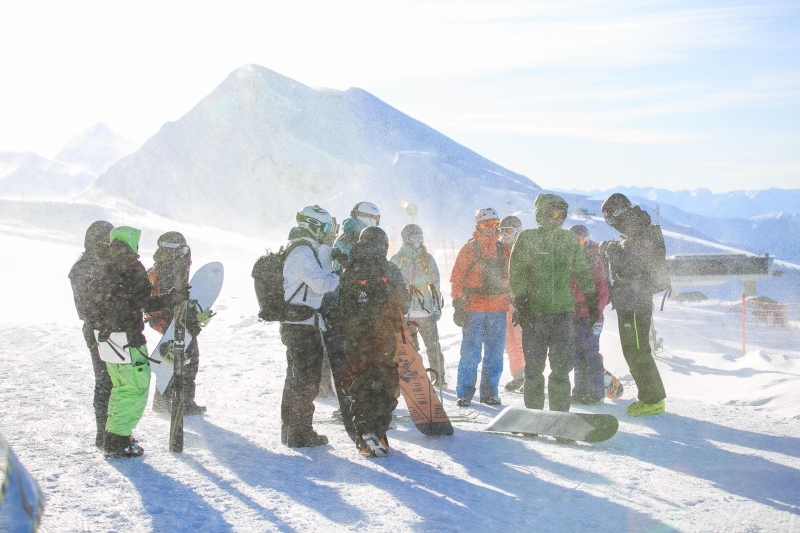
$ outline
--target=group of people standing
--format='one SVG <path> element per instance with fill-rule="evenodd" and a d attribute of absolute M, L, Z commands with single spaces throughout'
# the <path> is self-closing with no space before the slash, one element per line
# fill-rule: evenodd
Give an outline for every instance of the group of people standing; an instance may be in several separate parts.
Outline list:
<path fill-rule="evenodd" d="M 523 230 L 520 219 L 512 215 L 501 219 L 493 208 L 480 209 L 476 215 L 474 236 L 459 251 L 450 278 L 455 321 L 463 330 L 456 386 L 457 406 L 468 407 L 477 391 L 481 404 L 500 405 L 499 382 L 503 368 L 503 352 L 508 351 L 512 379 L 505 388 L 523 391 L 525 406 L 543 410 L 546 384 L 550 410 L 568 411 L 572 403 L 602 403 L 605 390 L 599 343 L 603 309 L 610 298 L 618 313 L 623 352 L 639 389 L 639 400 L 627 408 L 635 416 L 663 413 L 665 393 L 647 341 L 652 311 L 647 262 L 654 252 L 640 236 L 650 217 L 621 194 L 612 195 L 602 205 L 605 221 L 624 235 L 621 241 L 600 244 L 590 241 L 587 227 L 580 225 L 563 230 L 569 205 L 557 194 L 540 194 L 535 201 L 536 228 Z M 418 350 L 420 335 L 439 386 L 447 388 L 444 360 L 439 344 L 437 322 L 442 317 L 441 277 L 436 261 L 425 247 L 422 229 L 414 223 L 402 228 L 402 248 L 388 260 L 389 238 L 380 227 L 380 211 L 374 203 L 360 202 L 354 206 L 339 235 L 335 219 L 321 206 L 309 206 L 298 212 L 286 246 L 282 251 L 280 337 L 286 347 L 287 367 L 281 405 L 281 443 L 292 448 L 326 445 L 329 439 L 313 429 L 314 400 L 319 392 L 324 357 L 328 359 L 344 427 L 361 455 L 381 458 L 389 453 L 387 432 L 399 394 L 396 348 L 398 332 L 406 321 L 414 323 L 413 341 Z M 173 306 L 188 298 L 188 290 L 176 281 L 176 263 L 190 252 L 183 236 L 176 231 L 161 235 L 149 274 L 138 259 L 139 230 L 98 221 L 87 230 L 84 252 L 69 274 L 95 373 L 96 444 L 109 457 L 134 457 L 144 452 L 132 434 L 146 406 L 151 373 L 143 333 L 144 318 L 161 333 L 172 318 Z M 197 324 L 189 323 L 192 338 L 184 377 L 188 414 L 202 414 L 206 409 L 194 403 L 194 380 L 198 369 Z M 125 332 L 132 359 L 129 364 L 103 362 L 97 345 L 112 332 Z M 169 412 L 171 391 L 154 397 L 153 411 Z M 548 357 L 552 371 L 546 381 L 543 373 Z M 575 384 L 570 386 L 569 372 L 575 369 Z M 482 362 L 481 382 L 477 384 L 477 369 Z"/>

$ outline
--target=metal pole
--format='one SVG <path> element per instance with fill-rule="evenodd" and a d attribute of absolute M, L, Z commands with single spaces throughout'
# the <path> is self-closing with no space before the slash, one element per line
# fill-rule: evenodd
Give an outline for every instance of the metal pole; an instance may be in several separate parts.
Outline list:
<path fill-rule="evenodd" d="M 744 292 L 741 299 L 741 317 L 742 331 L 742 356 L 746 355 L 746 300 Z"/>

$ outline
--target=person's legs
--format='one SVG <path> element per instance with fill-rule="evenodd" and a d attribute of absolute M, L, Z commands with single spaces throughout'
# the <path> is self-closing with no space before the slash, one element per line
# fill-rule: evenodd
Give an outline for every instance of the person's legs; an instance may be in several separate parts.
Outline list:
<path fill-rule="evenodd" d="M 544 384 L 545 380 L 543 374 L 546 362 L 547 352 L 547 326 L 543 321 L 541 315 L 534 318 L 532 327 L 523 330 L 522 335 L 525 363 L 524 371 L 525 377 L 525 382 L 523 386 L 524 402 L 526 407 L 532 409 L 544 409 Z"/>
<path fill-rule="evenodd" d="M 438 376 L 441 383 L 446 383 L 444 361 L 441 351 L 437 349 L 437 341 L 435 327 L 435 320 L 433 316 L 428 317 L 416 318 L 419 327 L 419 331 L 426 349 L 429 367 L 434 369 Z"/>
<path fill-rule="evenodd" d="M 548 378 L 548 386 L 549 408 L 554 411 L 569 411 L 571 400 L 569 374 L 573 369 L 575 349 L 575 339 L 574 324 L 571 312 L 562 314 L 546 315 L 549 323 L 549 359 L 551 372 Z"/>
<path fill-rule="evenodd" d="M 109 400 L 112 388 L 112 383 L 105 362 L 100 359 L 99 352 L 93 329 L 89 326 L 84 324 L 83 329 L 83 333 L 90 353 L 95 381 L 93 403 L 96 421 L 96 436 L 95 445 L 101 449 L 103 446 L 104 438 L 108 415 L 108 408 Z"/>
<path fill-rule="evenodd" d="M 588 319 L 585 317 L 575 319 L 575 346 L 574 369 L 574 386 L 572 390 L 572 394 L 573 398 L 584 398 L 588 396 L 588 371 L 586 359 L 588 348 L 585 335 L 586 330 L 592 331 L 588 327 Z"/>
<path fill-rule="evenodd" d="M 484 354 L 481 375 L 480 395 L 481 401 L 486 399 L 499 397 L 498 390 L 499 382 L 503 369 L 503 356 L 506 338 L 506 312 L 496 312 L 494 313 L 486 313 L 486 319 L 484 325 Z"/>
<path fill-rule="evenodd" d="M 280 324 L 281 340 L 287 348 L 287 369 L 281 405 L 282 439 L 289 446 L 302 445 L 306 437 L 313 434 L 312 420 L 315 407 L 313 402 L 318 393 L 322 358 L 322 341 L 319 329 L 312 325 Z"/>
<path fill-rule="evenodd" d="M 645 404 L 654 404 L 666 398 L 665 390 L 658 370 L 652 355 L 648 337 L 652 311 L 640 312 L 617 310 L 620 337 L 623 353 L 638 389 L 638 399 Z"/>
<path fill-rule="evenodd" d="M 341 335 L 341 326 L 328 327 L 328 329 L 324 334 L 324 340 L 327 352 L 343 422 L 346 430 L 351 439 L 355 440 L 356 434 L 351 406 L 352 399 L 349 394 L 349 390 L 352 383 L 352 378 L 351 369 L 345 355 L 344 346 Z"/>
<path fill-rule="evenodd" d="M 469 400 L 473 399 L 477 377 L 477 369 L 481 359 L 483 339 L 483 327 L 486 313 L 467 313 L 467 324 L 462 328 L 463 332 L 457 378 L 456 397 Z"/>
<path fill-rule="evenodd" d="M 131 364 L 122 364 L 106 363 L 112 386 L 108 408 L 108 417 L 105 429 L 108 433 L 124 437 L 129 436 L 140 420 L 147 403 L 150 381 L 151 370 L 146 355 L 146 346 L 130 348 Z"/>
<path fill-rule="evenodd" d="M 512 326 L 511 320 L 512 312 L 510 311 L 506 313 L 506 341 L 505 350 L 508 355 L 509 364 L 509 368 L 513 379 L 524 379 L 524 368 L 525 362 L 524 353 L 522 345 L 522 330 L 520 326 Z"/>

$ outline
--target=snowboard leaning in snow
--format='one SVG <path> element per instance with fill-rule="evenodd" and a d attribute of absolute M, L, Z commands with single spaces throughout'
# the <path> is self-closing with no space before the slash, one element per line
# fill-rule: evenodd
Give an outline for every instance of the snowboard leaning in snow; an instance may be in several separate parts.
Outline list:
<path fill-rule="evenodd" d="M 213 305 L 221 290 L 224 277 L 224 268 L 221 262 L 214 262 L 204 265 L 195 272 L 190 281 L 190 300 L 197 302 L 195 310 L 190 309 L 189 313 L 204 311 Z M 156 385 L 160 393 L 163 393 L 170 381 L 174 372 L 173 361 L 164 361 L 161 352 L 161 346 L 174 341 L 175 327 L 175 320 L 173 319 L 159 342 L 150 354 L 150 358 L 154 360 L 151 364 L 152 373 L 156 375 L 157 381 Z M 184 346 L 188 347 L 192 340 L 191 334 L 187 331 L 185 333 Z"/>
<path fill-rule="evenodd" d="M 587 442 L 600 442 L 611 438 L 616 432 L 618 428 L 618 421 L 614 416 L 603 414 L 589 414 L 530 409 L 517 407 L 507 407 L 496 416 L 486 427 L 484 431 L 497 432 L 530 433 Z"/>
<path fill-rule="evenodd" d="M 604 372 L 604 384 L 606 397 L 610 399 L 618 399 L 622 397 L 624 391 L 624 387 L 617 377 L 612 374 L 606 369 Z M 599 354 L 602 362 L 604 358 L 602 354 Z"/>
<path fill-rule="evenodd" d="M 397 355 L 400 386 L 412 420 L 419 431 L 426 435 L 453 435 L 453 427 L 431 383 L 421 357 L 413 345 L 408 325 L 403 320 L 403 330 L 398 333 Z"/>

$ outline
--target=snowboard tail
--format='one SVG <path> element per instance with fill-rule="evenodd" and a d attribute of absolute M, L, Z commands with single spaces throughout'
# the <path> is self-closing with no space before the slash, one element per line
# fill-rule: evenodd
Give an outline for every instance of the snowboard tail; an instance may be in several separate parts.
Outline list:
<path fill-rule="evenodd" d="M 530 433 L 586 442 L 601 442 L 609 439 L 618 431 L 618 421 L 613 415 L 561 412 L 530 409 L 515 407 L 507 407 L 488 424 L 484 431 L 497 432 Z"/>
<path fill-rule="evenodd" d="M 407 324 L 403 320 L 403 330 L 397 334 L 397 356 L 400 387 L 413 422 L 419 431 L 427 436 L 453 435 L 453 428 L 451 422 L 434 390 L 429 378 L 421 357 L 411 342 L 411 336 Z"/>

